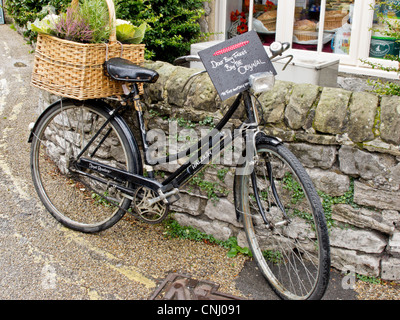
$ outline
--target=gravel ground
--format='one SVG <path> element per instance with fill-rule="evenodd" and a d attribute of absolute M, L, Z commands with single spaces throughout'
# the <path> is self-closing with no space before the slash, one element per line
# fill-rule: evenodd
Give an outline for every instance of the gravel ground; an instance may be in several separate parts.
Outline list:
<path fill-rule="evenodd" d="M 207 280 L 220 284 L 220 291 L 232 295 L 244 297 L 242 293 L 235 287 L 235 281 L 243 267 L 246 258 L 242 255 L 231 258 L 227 257 L 227 249 L 215 245 L 211 245 L 200 242 L 176 238 L 168 238 L 164 235 L 165 230 L 163 225 L 150 225 L 140 222 L 127 214 L 116 226 L 101 233 L 101 237 L 95 237 L 91 236 L 90 240 L 93 245 L 102 247 L 109 252 L 118 252 L 118 258 L 124 259 L 124 265 L 128 265 L 140 270 L 146 270 L 147 276 L 153 278 L 157 283 L 164 279 L 168 273 L 179 273 L 189 275 L 195 279 Z M 119 238 L 114 237 L 118 232 Z M 112 241 L 106 241 L 109 237 Z"/>
<path fill-rule="evenodd" d="M 400 300 L 400 284 L 393 283 L 373 284 L 367 282 L 361 281 L 357 281 L 355 286 L 355 290 L 357 294 L 357 299 L 360 300 Z"/>

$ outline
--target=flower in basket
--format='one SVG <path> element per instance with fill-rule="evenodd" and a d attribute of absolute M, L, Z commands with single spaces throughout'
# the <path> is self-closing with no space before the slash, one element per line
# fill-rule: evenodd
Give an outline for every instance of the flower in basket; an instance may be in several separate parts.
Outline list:
<path fill-rule="evenodd" d="M 125 20 L 117 19 L 116 22 L 116 30 L 117 40 L 123 43 L 136 44 L 137 44 L 141 43 L 144 37 L 147 28 L 147 24 L 145 23 L 141 24 L 139 27 L 135 26 L 130 22 Z"/>
<path fill-rule="evenodd" d="M 31 30 L 38 33 L 48 34 L 52 34 L 55 29 L 55 23 L 57 23 L 59 18 L 59 16 L 55 14 L 48 14 L 46 17 L 41 20 L 37 19 L 32 23 L 28 23 L 27 26 L 28 30 Z"/>
<path fill-rule="evenodd" d="M 88 43 L 92 42 L 93 38 L 93 31 L 90 26 L 89 21 L 82 16 L 79 11 L 78 7 L 68 7 L 66 14 L 61 14 L 58 20 L 54 25 L 55 29 L 54 31 L 56 36 L 67 40 L 79 42 L 84 43 Z"/>

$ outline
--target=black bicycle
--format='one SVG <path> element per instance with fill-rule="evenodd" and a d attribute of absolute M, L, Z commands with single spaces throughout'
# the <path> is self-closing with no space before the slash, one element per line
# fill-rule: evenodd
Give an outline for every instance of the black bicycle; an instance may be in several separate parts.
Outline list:
<path fill-rule="evenodd" d="M 320 200 L 311 180 L 298 160 L 285 146 L 280 139 L 265 134 L 259 130 L 260 119 L 259 106 L 254 91 L 258 85 L 256 80 L 251 88 L 237 95 L 236 99 L 224 116 L 211 132 L 186 150 L 155 159 L 151 157 L 138 88 L 138 83 L 155 83 L 158 77 L 157 72 L 137 66 L 122 58 L 113 58 L 106 62 L 106 69 L 112 78 L 130 83 L 132 88 L 116 107 L 111 107 L 104 99 L 83 101 L 62 99 L 52 104 L 41 114 L 33 128 L 29 140 L 31 144 L 31 166 L 33 182 L 41 201 L 54 218 L 68 228 L 89 233 L 98 232 L 109 228 L 119 221 L 127 212 L 148 223 L 159 223 L 167 216 L 170 204 L 179 199 L 179 189 L 191 178 L 208 164 L 216 154 L 229 147 L 234 139 L 243 139 L 243 155 L 237 166 L 233 189 L 237 219 L 242 222 L 254 259 L 273 290 L 283 299 L 321 299 L 329 282 L 330 256 L 328 232 Z M 162 182 L 155 180 L 152 163 L 166 163 L 186 157 L 187 161 Z M 133 106 L 136 110 L 141 133 L 142 151 L 140 150 L 131 130 L 122 116 Z M 246 108 L 247 120 L 229 135 L 221 131 L 235 112 L 242 104 Z M 275 42 L 271 58 L 280 59 L 287 46 Z M 199 60 L 198 56 L 181 57 L 177 62 Z M 271 74 L 264 74 L 258 78 L 271 81 Z"/>

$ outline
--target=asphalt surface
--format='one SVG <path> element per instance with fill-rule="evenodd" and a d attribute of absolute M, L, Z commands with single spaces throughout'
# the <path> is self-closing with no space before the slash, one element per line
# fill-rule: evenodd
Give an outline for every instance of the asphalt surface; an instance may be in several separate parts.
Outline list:
<path fill-rule="evenodd" d="M 123 220 L 108 231 L 94 235 L 81 234 L 64 228 L 47 213 L 37 197 L 31 181 L 29 162 L 28 126 L 38 118 L 36 111 L 39 91 L 29 85 L 33 61 L 32 49 L 19 34 L 11 29 L 9 25 L 0 25 L 0 229 L 0 300 L 145 300 L 149 298 L 159 283 L 172 269 L 163 266 L 163 256 L 150 251 L 151 247 L 141 246 L 143 251 L 139 256 L 128 238 L 134 238 L 139 233 L 135 229 L 135 223 L 129 220 Z M 252 262 L 246 262 L 242 271 L 231 282 L 240 293 L 249 299 L 275 300 L 276 296 L 268 287 Z M 342 289 L 341 276 L 334 272 L 325 299 L 334 300 L 355 300 L 355 291 Z M 140 260 L 151 257 L 152 267 L 140 267 Z M 184 257 L 175 259 L 175 270 L 182 258 L 182 271 L 185 272 Z M 169 248 L 179 258 L 178 252 L 183 251 L 181 247 Z M 203 263 L 202 268 L 211 268 L 212 263 Z M 162 268 L 160 272 L 151 271 L 158 266 Z M 227 259 L 224 255 L 220 259 Z"/>

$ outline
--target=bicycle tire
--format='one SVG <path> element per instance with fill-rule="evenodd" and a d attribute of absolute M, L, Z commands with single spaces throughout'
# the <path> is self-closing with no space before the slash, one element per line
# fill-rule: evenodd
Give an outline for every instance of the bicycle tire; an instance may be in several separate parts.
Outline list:
<path fill-rule="evenodd" d="M 33 182 L 38 195 L 43 204 L 56 220 L 68 228 L 82 232 L 89 233 L 99 232 L 109 228 L 119 221 L 130 207 L 131 201 L 116 190 L 110 190 L 107 186 L 76 172 L 72 168 L 72 164 L 84 146 L 92 138 L 95 133 L 110 117 L 110 111 L 93 103 L 67 100 L 58 102 L 46 109 L 35 126 L 31 147 L 30 163 Z M 97 142 L 83 154 L 85 158 L 99 162 L 135 173 L 138 169 L 135 163 L 132 149 L 125 134 L 118 122 L 113 118 L 94 142 Z M 99 148 L 93 155 L 94 146 L 104 139 Z M 112 180 L 105 176 L 95 173 L 99 178 Z M 129 186 L 126 182 L 124 186 Z"/>
<path fill-rule="evenodd" d="M 328 285 L 330 270 L 330 252 L 328 231 L 321 202 L 311 180 L 303 167 L 296 157 L 282 144 L 275 146 L 262 139 L 258 139 L 256 145 L 258 158 L 255 163 L 247 161 L 242 168 L 241 174 L 236 176 L 235 191 L 235 196 L 237 200 L 237 209 L 241 215 L 248 243 L 260 270 L 275 293 L 282 299 L 299 300 L 313 300 L 322 298 Z M 253 169 L 259 198 L 258 203 L 253 186 L 251 173 Z M 271 175 L 278 197 L 274 196 L 270 179 Z M 264 221 L 260 213 L 263 209 L 269 227 Z M 272 165 L 269 172 L 267 162 Z M 289 219 L 285 219 L 283 209 Z M 263 179 L 260 175 L 266 173 Z"/>

